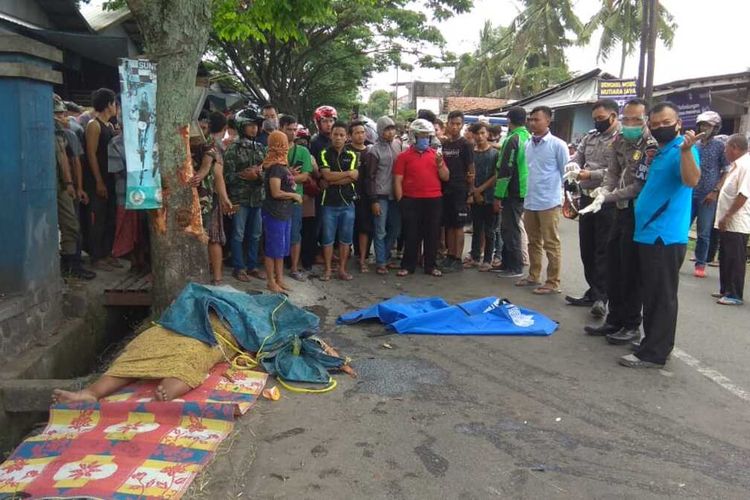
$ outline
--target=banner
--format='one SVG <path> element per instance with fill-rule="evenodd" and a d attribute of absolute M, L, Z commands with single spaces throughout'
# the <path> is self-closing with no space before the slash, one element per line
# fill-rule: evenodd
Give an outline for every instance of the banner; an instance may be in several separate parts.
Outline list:
<path fill-rule="evenodd" d="M 696 119 L 699 114 L 710 109 L 711 101 L 710 90 L 696 90 L 694 91 L 685 91 L 663 96 L 661 100 L 667 100 L 676 104 L 679 110 L 679 115 L 682 121 L 683 128 L 695 128 L 697 124 Z"/>
<path fill-rule="evenodd" d="M 156 63 L 143 59 L 120 59 L 119 69 L 121 88 L 122 124 L 127 175 L 126 182 L 126 209 L 153 209 L 160 208 L 162 204 L 161 178 L 158 165 L 158 149 L 156 141 L 156 88 L 157 84 Z"/>
<path fill-rule="evenodd" d="M 625 103 L 631 99 L 637 97 L 636 90 L 636 79 L 624 79 L 620 80 L 598 80 L 598 99 L 611 99 L 618 103 L 621 112 Z"/>

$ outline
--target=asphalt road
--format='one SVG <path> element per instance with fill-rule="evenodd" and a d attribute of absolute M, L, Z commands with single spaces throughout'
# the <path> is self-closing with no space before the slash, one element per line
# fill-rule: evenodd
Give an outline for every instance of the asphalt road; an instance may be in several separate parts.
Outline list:
<path fill-rule="evenodd" d="M 745 499 L 750 497 L 750 348 L 749 309 L 717 306 L 709 295 L 717 288 L 718 269 L 710 269 L 708 280 L 692 278 L 688 261 L 683 269 L 677 353 L 663 370 L 632 370 L 618 366 L 615 359 L 629 351 L 583 334 L 582 326 L 591 319 L 587 310 L 565 306 L 562 296 L 538 297 L 490 274 L 467 271 L 437 279 L 419 275 L 402 278 L 355 274 L 354 282 L 297 283 L 291 300 L 320 314 L 325 335 L 341 352 L 352 357 L 360 376 L 355 380 L 339 375 L 339 388 L 326 395 L 295 395 L 285 392 L 279 402 L 262 401 L 237 424 L 235 435 L 222 448 L 215 462 L 194 482 L 189 498 L 391 499 L 414 498 L 478 499 L 493 498 L 545 499 L 550 498 L 658 498 Z M 333 326 L 337 315 L 398 294 L 441 295 L 450 302 L 495 295 L 542 312 L 560 322 L 560 329 L 548 338 L 485 337 L 385 336 L 381 325 Z M 584 289 L 574 222 L 563 222 L 563 293 L 581 293 Z"/>

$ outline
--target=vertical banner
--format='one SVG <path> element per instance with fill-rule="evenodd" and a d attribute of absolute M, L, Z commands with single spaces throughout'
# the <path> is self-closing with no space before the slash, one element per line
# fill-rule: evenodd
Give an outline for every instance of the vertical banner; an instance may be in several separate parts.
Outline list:
<path fill-rule="evenodd" d="M 611 99 L 617 102 L 621 111 L 627 101 L 633 98 L 637 97 L 636 90 L 636 79 L 623 79 L 621 80 L 599 80 L 598 85 L 598 95 L 599 99 Z"/>
<path fill-rule="evenodd" d="M 153 209 L 160 208 L 162 204 L 161 178 L 158 165 L 158 149 L 156 141 L 156 88 L 157 84 L 156 63 L 143 59 L 120 59 L 119 71 L 121 87 L 122 123 L 127 175 L 126 186 L 126 209 Z"/>

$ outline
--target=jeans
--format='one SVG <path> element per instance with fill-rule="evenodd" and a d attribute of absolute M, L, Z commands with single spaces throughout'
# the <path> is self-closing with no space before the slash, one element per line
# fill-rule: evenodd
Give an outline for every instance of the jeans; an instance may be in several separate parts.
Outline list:
<path fill-rule="evenodd" d="M 261 208 L 241 205 L 238 210 L 234 215 L 232 219 L 233 232 L 231 242 L 232 265 L 236 271 L 244 269 L 253 270 L 258 267 L 258 254 L 259 242 L 262 232 Z M 247 246 L 247 258 L 246 263 L 243 254 L 243 244 L 246 232 L 249 236 L 249 240 Z"/>
<path fill-rule="evenodd" d="M 392 248 L 401 231 L 401 217 L 397 201 L 384 198 L 378 199 L 382 215 L 374 216 L 374 248 L 376 259 L 376 265 L 379 267 L 385 266 L 390 258 Z"/>
<path fill-rule="evenodd" d="M 336 240 L 339 244 L 348 245 L 352 245 L 355 215 L 355 209 L 354 205 L 342 206 L 322 206 L 322 213 L 323 229 L 322 246 L 332 246 Z"/>
<path fill-rule="evenodd" d="M 707 261 L 709 247 L 711 239 L 711 233 L 714 223 L 715 215 L 717 206 L 716 202 L 706 204 L 703 202 L 704 196 L 693 197 L 692 202 L 691 223 L 697 219 L 696 231 L 697 237 L 695 252 L 696 265 L 705 265 Z"/>
<path fill-rule="evenodd" d="M 291 246 L 296 245 L 301 243 L 302 237 L 302 205 L 295 203 L 292 208 L 291 225 Z"/>
<path fill-rule="evenodd" d="M 502 261 L 504 248 L 504 243 L 502 237 L 502 216 L 498 215 L 496 218 L 496 223 L 495 227 L 493 231 L 494 235 L 493 255 L 495 259 Z"/>
<path fill-rule="evenodd" d="M 471 210 L 473 231 L 472 235 L 471 250 L 471 257 L 474 261 L 478 261 L 483 253 L 483 261 L 486 263 L 491 263 L 494 246 L 494 236 L 497 223 L 497 217 L 493 209 L 493 204 L 474 204 Z M 482 235 L 484 235 L 484 248 L 482 248 Z"/>

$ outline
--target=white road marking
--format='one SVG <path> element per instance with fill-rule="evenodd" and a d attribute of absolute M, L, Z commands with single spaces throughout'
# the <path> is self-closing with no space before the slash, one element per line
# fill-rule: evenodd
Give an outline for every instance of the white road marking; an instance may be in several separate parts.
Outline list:
<path fill-rule="evenodd" d="M 750 392 L 737 385 L 728 378 L 716 370 L 705 365 L 700 361 L 684 351 L 678 348 L 674 348 L 672 354 L 677 358 L 694 368 L 701 374 L 719 385 L 741 399 L 750 402 Z"/>

